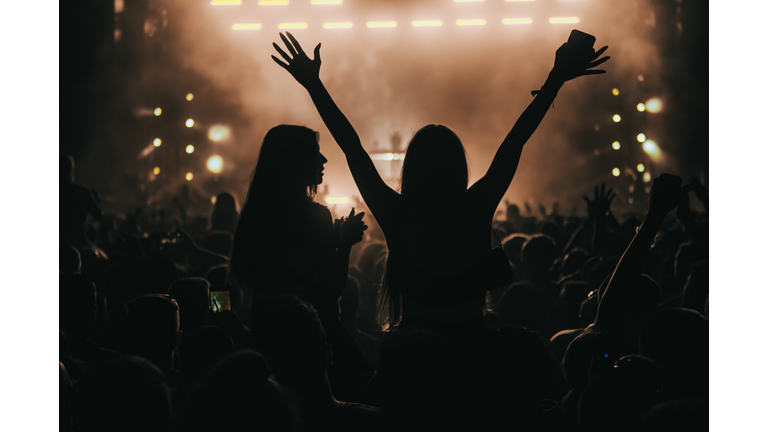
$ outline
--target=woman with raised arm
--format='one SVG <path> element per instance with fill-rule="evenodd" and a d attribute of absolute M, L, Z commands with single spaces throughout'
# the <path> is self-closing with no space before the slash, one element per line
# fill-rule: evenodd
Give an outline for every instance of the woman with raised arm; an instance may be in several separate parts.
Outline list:
<path fill-rule="evenodd" d="M 413 325 L 451 332 L 483 327 L 482 320 L 486 290 L 493 288 L 490 241 L 492 218 L 515 173 L 523 147 L 538 126 L 564 82 L 581 76 L 606 72 L 592 69 L 610 58 L 597 59 L 607 48 L 586 52 L 564 44 L 557 52 L 554 66 L 543 86 L 503 141 L 485 175 L 468 189 L 468 169 L 464 147 L 458 137 L 446 126 L 428 125 L 418 131 L 409 142 L 403 164 L 400 194 L 384 184 L 352 126 L 336 105 L 320 80 L 320 44 L 314 49 L 314 59 L 309 59 L 293 35 L 280 35 L 289 53 L 273 44 L 284 61 L 272 56 L 273 60 L 288 71 L 309 93 L 324 122 L 345 154 L 351 172 L 363 198 L 385 234 L 389 250 L 387 268 L 380 298 L 380 319 L 384 326 Z M 450 236 L 429 236 L 428 232 L 450 232 Z M 430 221 L 430 230 L 425 230 L 427 218 L 440 215 Z"/>

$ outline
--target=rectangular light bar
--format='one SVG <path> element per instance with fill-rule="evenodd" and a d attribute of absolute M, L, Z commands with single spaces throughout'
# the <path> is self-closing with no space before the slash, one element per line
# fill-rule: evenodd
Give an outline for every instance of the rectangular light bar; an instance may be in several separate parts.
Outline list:
<path fill-rule="evenodd" d="M 507 18 L 502 20 L 502 23 L 505 25 L 531 24 L 533 19 L 529 18 Z"/>
<path fill-rule="evenodd" d="M 486 20 L 482 19 L 460 19 L 455 22 L 459 26 L 481 26 L 486 24 Z"/>
<path fill-rule="evenodd" d="M 370 21 L 365 24 L 369 28 L 391 28 L 396 27 L 397 24 L 396 21 Z"/>
<path fill-rule="evenodd" d="M 563 24 L 576 23 L 580 22 L 579 18 L 577 17 L 552 17 L 548 19 L 551 24 Z"/>
<path fill-rule="evenodd" d="M 414 20 L 416 21 L 412 21 L 413 28 L 414 27 L 437 27 L 442 25 L 442 21 L 438 20 Z"/>
<path fill-rule="evenodd" d="M 311 4 L 320 5 L 337 5 L 342 4 L 343 0 L 311 0 Z"/>
<path fill-rule="evenodd" d="M 289 0 L 260 0 L 257 5 L 264 6 L 278 6 L 287 5 L 289 4 Z"/>
<path fill-rule="evenodd" d="M 216 6 L 226 6 L 241 5 L 243 1 L 239 0 L 212 0 L 210 4 Z"/>
<path fill-rule="evenodd" d="M 384 160 L 388 161 L 397 160 L 401 160 L 405 158 L 405 153 L 374 153 L 370 155 L 372 160 Z"/>
<path fill-rule="evenodd" d="M 333 29 L 350 28 L 353 26 L 353 22 L 329 22 L 323 24 L 323 28 L 328 29 Z"/>
<path fill-rule="evenodd" d="M 233 30 L 258 30 L 262 28 L 262 24 L 258 23 L 237 23 L 239 24 L 234 24 L 232 27 Z"/>
<path fill-rule="evenodd" d="M 289 29 L 305 29 L 309 26 L 308 25 L 307 23 L 280 23 L 278 26 L 279 29 L 284 29 L 288 30 Z"/>
<path fill-rule="evenodd" d="M 345 204 L 349 202 L 349 199 L 346 197 L 327 197 L 326 199 L 326 203 L 329 204 Z"/>

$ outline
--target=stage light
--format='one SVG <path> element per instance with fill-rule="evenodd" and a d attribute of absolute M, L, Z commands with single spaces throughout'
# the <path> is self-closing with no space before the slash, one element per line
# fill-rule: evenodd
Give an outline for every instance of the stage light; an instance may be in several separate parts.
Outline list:
<path fill-rule="evenodd" d="M 311 4 L 320 5 L 339 5 L 343 3 L 343 0 L 311 0 Z"/>
<path fill-rule="evenodd" d="M 258 30 L 262 28 L 262 24 L 258 23 L 240 23 L 236 24 L 233 24 L 232 29 L 235 30 Z"/>
<path fill-rule="evenodd" d="M 187 119 L 185 123 L 186 127 L 190 128 L 194 126 L 194 120 L 190 118 L 191 119 Z"/>
<path fill-rule="evenodd" d="M 188 101 L 192 101 L 194 97 L 194 96 L 192 93 L 188 93 L 185 97 L 186 100 Z"/>
<path fill-rule="evenodd" d="M 651 182 L 651 175 L 649 172 L 645 172 L 643 175 L 643 182 L 647 183 Z"/>
<path fill-rule="evenodd" d="M 438 20 L 415 20 L 417 21 L 412 21 L 413 28 L 414 27 L 437 27 L 442 25 L 442 21 Z"/>
<path fill-rule="evenodd" d="M 370 21 L 365 24 L 369 28 L 391 28 L 396 27 L 397 24 L 396 21 Z"/>
<path fill-rule="evenodd" d="M 614 141 L 612 144 L 612 148 L 615 150 L 619 150 L 620 148 L 621 147 L 619 142 L 618 141 Z"/>
<path fill-rule="evenodd" d="M 641 74 L 637 76 L 637 78 L 639 82 L 643 82 L 645 78 L 643 78 L 645 77 Z"/>
<path fill-rule="evenodd" d="M 294 29 L 305 29 L 309 26 L 308 25 L 307 23 L 280 23 L 278 26 L 279 29 L 283 29 L 287 30 Z"/>
<path fill-rule="evenodd" d="M 186 153 L 190 154 L 194 152 L 194 146 L 190 144 L 191 145 L 187 145 L 185 149 Z"/>
<path fill-rule="evenodd" d="M 614 88 L 612 89 L 612 93 L 614 96 L 618 96 L 620 93 L 618 88 Z"/>
<path fill-rule="evenodd" d="M 486 20 L 484 19 L 460 19 L 455 22 L 459 26 L 481 26 L 486 24 Z"/>
<path fill-rule="evenodd" d="M 156 107 L 158 108 L 155 108 L 154 113 L 155 116 L 160 116 L 162 113 L 162 109 L 160 107 Z"/>
<path fill-rule="evenodd" d="M 620 115 L 616 114 L 612 117 L 612 118 L 614 122 L 620 122 L 621 120 L 621 119 Z"/>
<path fill-rule="evenodd" d="M 231 136 L 231 131 L 229 127 L 224 125 L 214 125 L 209 128 L 208 137 L 210 140 L 215 142 L 226 141 Z"/>
<path fill-rule="evenodd" d="M 646 141 L 646 136 L 642 133 L 641 133 L 637 135 L 637 141 L 641 143 L 645 141 Z"/>
<path fill-rule="evenodd" d="M 211 202 L 214 206 L 215 205 L 217 200 L 217 196 L 213 195 L 215 196 L 211 196 Z"/>
<path fill-rule="evenodd" d="M 242 0 L 214 0 L 209 4 L 216 6 L 227 6 L 240 5 L 242 4 Z"/>
<path fill-rule="evenodd" d="M 661 111 L 663 107 L 663 105 L 660 99 L 656 98 L 651 98 L 653 99 L 648 100 L 645 104 L 647 111 L 653 113 L 657 113 Z"/>
<path fill-rule="evenodd" d="M 646 108 L 645 104 L 641 103 L 638 103 L 637 106 L 637 110 L 641 112 L 645 111 L 646 109 Z"/>
<path fill-rule="evenodd" d="M 325 23 L 323 24 L 323 28 L 328 29 L 351 28 L 353 26 L 353 22 L 328 22 L 330 23 Z"/>
<path fill-rule="evenodd" d="M 640 163 L 642 164 L 638 164 L 637 167 L 636 166 L 638 172 L 643 172 L 645 171 L 645 167 L 644 164 Z"/>
<path fill-rule="evenodd" d="M 349 202 L 349 199 L 346 197 L 327 197 L 326 199 L 326 203 L 329 204 L 345 204 Z"/>
<path fill-rule="evenodd" d="M 533 19 L 529 18 L 507 18 L 502 20 L 503 25 L 508 25 L 527 24 L 531 24 Z"/>
<path fill-rule="evenodd" d="M 194 177 L 192 172 L 188 172 L 187 174 L 186 172 L 185 178 L 187 181 L 191 181 L 193 178 Z"/>
<path fill-rule="evenodd" d="M 384 160 L 389 161 L 396 160 L 400 160 L 405 158 L 405 153 L 374 153 L 370 155 L 372 160 Z"/>
<path fill-rule="evenodd" d="M 114 12 L 117 13 L 122 13 L 124 10 L 124 0 L 115 0 L 114 5 Z"/>
<path fill-rule="evenodd" d="M 161 139 L 160 138 L 156 138 L 153 140 L 153 144 L 155 147 L 159 147 L 162 143 Z"/>
<path fill-rule="evenodd" d="M 577 17 L 551 17 L 548 21 L 552 24 L 563 24 L 576 23 L 580 22 L 579 18 Z"/>
<path fill-rule="evenodd" d="M 289 4 L 289 0 L 260 0 L 257 5 L 264 6 L 282 6 L 287 5 Z"/>
<path fill-rule="evenodd" d="M 154 167 L 153 172 L 154 175 L 159 175 L 160 171 L 161 171 L 159 167 Z"/>
<path fill-rule="evenodd" d="M 206 163 L 207 169 L 214 173 L 220 173 L 223 168 L 223 160 L 219 155 L 214 155 L 209 158 Z"/>
<path fill-rule="evenodd" d="M 660 150 L 658 146 L 654 141 L 650 140 L 646 140 L 642 146 L 644 151 L 655 160 L 659 158 L 661 154 Z"/>
<path fill-rule="evenodd" d="M 615 167 L 612 171 L 612 175 L 616 177 L 620 176 L 621 172 L 620 172 L 619 168 Z"/>

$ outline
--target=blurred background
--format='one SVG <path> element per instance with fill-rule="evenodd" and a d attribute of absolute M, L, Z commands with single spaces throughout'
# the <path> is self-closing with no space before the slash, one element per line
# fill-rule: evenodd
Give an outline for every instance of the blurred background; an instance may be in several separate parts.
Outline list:
<path fill-rule="evenodd" d="M 105 213 L 124 214 L 138 207 L 153 208 L 180 194 L 211 207 L 199 210 L 208 215 L 218 192 L 230 191 L 242 204 L 265 132 L 277 124 L 302 124 L 319 131 L 321 151 L 329 159 L 320 196 L 338 216 L 347 213 L 359 194 L 341 153 L 322 122 L 305 90 L 269 58 L 281 31 L 291 31 L 308 53 L 322 41 L 321 79 L 358 132 L 383 177 L 396 189 L 405 146 L 414 132 L 426 124 L 444 124 L 458 133 L 468 152 L 472 183 L 484 174 L 501 141 L 544 82 L 557 50 L 574 28 L 597 36 L 596 49 L 608 45 L 607 75 L 583 77 L 565 85 L 544 121 L 526 146 L 519 169 L 505 199 L 510 203 L 552 206 L 556 202 L 564 215 L 587 212 L 581 197 L 602 181 L 618 193 L 613 205 L 617 212 L 643 212 L 651 179 L 665 171 L 685 178 L 694 175 L 709 184 L 708 2 L 688 0 L 472 0 L 87 0 L 68 4 L 60 10 L 60 153 L 74 156 L 78 183 L 97 190 Z"/>

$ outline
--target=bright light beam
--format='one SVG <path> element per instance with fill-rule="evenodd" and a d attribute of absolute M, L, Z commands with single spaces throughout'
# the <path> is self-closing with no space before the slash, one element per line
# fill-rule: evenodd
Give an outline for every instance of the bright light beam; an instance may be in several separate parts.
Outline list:
<path fill-rule="evenodd" d="M 576 23 L 580 22 L 579 18 L 577 17 L 552 17 L 548 19 L 551 24 L 565 24 Z"/>
<path fill-rule="evenodd" d="M 654 161 L 659 159 L 661 156 L 661 152 L 658 146 L 654 141 L 650 140 L 646 140 L 642 145 L 643 149 Z"/>
<path fill-rule="evenodd" d="M 645 103 L 646 110 L 649 112 L 653 113 L 657 113 L 661 111 L 663 107 L 663 105 L 660 99 L 656 98 L 652 98 Z"/>
<path fill-rule="evenodd" d="M 214 173 L 220 173 L 223 169 L 223 160 L 220 156 L 214 155 L 207 160 L 206 165 L 209 170 Z"/>
<path fill-rule="evenodd" d="M 289 0 L 260 0 L 257 5 L 264 6 L 282 6 L 287 5 L 289 4 Z"/>

